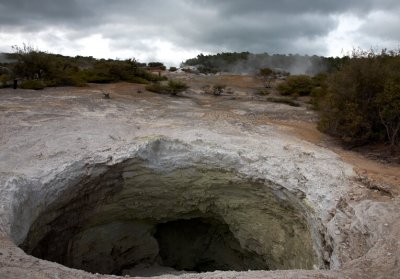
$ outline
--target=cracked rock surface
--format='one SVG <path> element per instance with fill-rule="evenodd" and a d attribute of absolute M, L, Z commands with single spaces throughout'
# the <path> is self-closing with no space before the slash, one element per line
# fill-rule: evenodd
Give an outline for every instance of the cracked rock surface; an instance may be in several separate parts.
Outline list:
<path fill-rule="evenodd" d="M 174 225 L 159 230 L 161 224 L 182 220 L 218 220 L 206 229 L 200 223 L 192 224 L 202 230 L 212 229 L 222 235 L 233 234 L 225 246 L 235 249 L 216 255 L 237 261 L 236 252 L 240 251 L 244 263 L 255 254 L 264 265 L 243 265 L 249 269 L 272 269 L 252 271 L 218 271 L 202 273 L 178 272 L 159 266 L 163 278 L 398 278 L 400 249 L 400 204 L 398 196 L 384 193 L 378 198 L 370 198 L 372 190 L 359 179 L 351 165 L 345 163 L 334 152 L 290 135 L 276 125 L 255 121 L 254 115 L 274 113 L 284 105 L 223 99 L 223 105 L 214 106 L 197 96 L 175 98 L 148 93 L 138 94 L 133 84 L 108 89 L 112 92 L 110 100 L 102 99 L 98 87 L 48 89 L 41 91 L 0 90 L 0 278 L 112 278 L 116 276 L 96 273 L 111 273 L 115 265 L 124 270 L 121 252 L 110 261 L 107 257 L 99 260 L 97 255 L 110 253 L 118 247 L 135 247 L 135 253 L 126 253 L 126 258 L 138 264 L 124 269 L 127 275 L 145 275 L 136 270 L 145 264 L 160 264 L 159 245 L 172 238 L 175 233 L 163 234 L 165 241 L 156 238 L 156 230 L 167 232 L 173 230 Z M 302 108 L 290 108 L 300 115 L 305 114 Z M 31 255 L 41 256 L 64 264 L 43 260 Z M 98 271 L 87 266 L 102 265 Z M 90 246 L 100 242 L 110 245 Z M 125 239 L 134 230 L 134 237 Z M 93 262 L 85 266 L 79 266 L 84 262 Z M 214 255 L 222 248 L 212 250 Z"/>

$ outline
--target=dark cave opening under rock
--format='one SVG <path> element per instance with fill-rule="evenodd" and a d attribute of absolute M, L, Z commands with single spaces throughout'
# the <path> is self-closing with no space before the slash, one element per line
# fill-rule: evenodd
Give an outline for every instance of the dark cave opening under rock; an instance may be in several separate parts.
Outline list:
<path fill-rule="evenodd" d="M 26 238 L 20 246 L 25 252 L 39 258 L 59 263 L 66 266 L 95 273 L 122 275 L 141 275 L 144 268 L 149 275 L 163 274 L 166 269 L 199 272 L 218 270 L 242 270 L 311 269 L 316 266 L 324 268 L 318 255 L 315 244 L 317 239 L 312 237 L 312 231 L 300 207 L 295 204 L 299 201 L 279 188 L 279 192 L 275 193 L 271 190 L 270 185 L 255 183 L 227 171 L 192 168 L 163 171 L 150 169 L 142 162 L 129 161 L 111 167 L 99 176 L 91 177 L 70 187 L 44 210 L 31 225 Z"/>
<path fill-rule="evenodd" d="M 228 226 L 214 219 L 198 218 L 193 219 L 173 221 L 157 225 L 157 229 L 155 234 L 159 247 L 159 254 L 162 261 L 163 265 L 179 270 L 202 272 L 218 270 L 268 270 L 269 268 L 260 256 L 254 253 L 245 250 L 241 247 L 239 242 L 233 235 Z"/>

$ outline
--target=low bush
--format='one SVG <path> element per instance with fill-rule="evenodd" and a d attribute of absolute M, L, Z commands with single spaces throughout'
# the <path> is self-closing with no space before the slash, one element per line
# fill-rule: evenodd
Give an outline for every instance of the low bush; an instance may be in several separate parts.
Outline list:
<path fill-rule="evenodd" d="M 170 94 L 175 96 L 179 93 L 183 92 L 189 88 L 185 83 L 180 81 L 171 80 L 167 83 L 169 84 L 154 83 L 147 85 L 146 88 L 149 91 L 162 94 Z"/>
<path fill-rule="evenodd" d="M 37 80 L 26 80 L 28 81 L 24 81 L 20 84 L 20 88 L 24 89 L 28 89 L 39 90 L 43 89 L 47 86 L 41 81 Z"/>
<path fill-rule="evenodd" d="M 212 91 L 214 96 L 220 96 L 224 91 L 226 87 L 226 85 L 224 84 L 216 84 L 215 86 L 214 84 Z"/>
<path fill-rule="evenodd" d="M 171 94 L 173 95 L 177 95 L 177 94 L 186 90 L 189 88 L 184 82 L 171 80 L 168 83 L 168 87 Z"/>
<path fill-rule="evenodd" d="M 256 90 L 256 94 L 258 95 L 265 96 L 269 95 L 271 93 L 269 89 L 265 88 L 257 88 Z"/>
<path fill-rule="evenodd" d="M 280 103 L 289 105 L 295 107 L 299 107 L 300 105 L 300 104 L 291 98 L 287 97 L 269 97 L 268 96 L 267 101 L 276 103 Z"/>
<path fill-rule="evenodd" d="M 1 74 L 0 77 L 0 88 L 5 88 L 10 86 L 12 79 L 9 75 L 5 74 Z"/>
<path fill-rule="evenodd" d="M 141 77 L 138 77 L 136 76 L 131 78 L 130 77 L 129 82 L 143 84 L 147 84 L 151 83 L 147 80 Z"/>
<path fill-rule="evenodd" d="M 170 93 L 167 85 L 165 85 L 158 83 L 152 83 L 150 84 L 149 84 L 145 87 L 146 89 L 147 90 L 155 93 L 166 94 Z"/>
<path fill-rule="evenodd" d="M 281 95 L 286 96 L 295 96 L 293 97 L 302 96 L 309 96 L 312 90 L 315 86 L 313 81 L 312 78 L 306 75 L 293 75 L 295 76 L 290 76 L 286 78 L 286 80 L 278 85 L 277 88 Z"/>

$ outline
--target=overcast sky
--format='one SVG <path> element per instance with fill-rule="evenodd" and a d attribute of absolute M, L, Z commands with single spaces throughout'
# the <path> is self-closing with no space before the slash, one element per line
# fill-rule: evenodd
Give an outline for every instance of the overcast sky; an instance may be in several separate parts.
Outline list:
<path fill-rule="evenodd" d="M 135 58 L 142 62 L 162 61 L 169 65 L 178 65 L 182 61 L 200 54 L 233 51 L 248 51 L 258 53 L 302 54 L 332 56 L 340 56 L 355 47 L 379 49 L 383 48 L 396 49 L 400 48 L 400 0 L 223 0 L 0 0 L 0 52 L 10 52 L 12 44 L 21 46 L 24 42 L 45 51 L 70 55 L 81 55 L 108 58 Z"/>

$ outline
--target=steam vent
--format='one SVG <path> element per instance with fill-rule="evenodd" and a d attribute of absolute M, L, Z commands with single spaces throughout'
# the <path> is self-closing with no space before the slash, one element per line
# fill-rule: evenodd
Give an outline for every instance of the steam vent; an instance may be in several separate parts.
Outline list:
<path fill-rule="evenodd" d="M 46 89 L 42 91 L 3 90 L 0 111 L 1 133 L 0 168 L 0 278 L 116 278 L 120 276 L 170 278 L 395 278 L 400 275 L 399 262 L 399 201 L 395 189 L 383 184 L 377 184 L 357 172 L 337 154 L 315 141 L 305 139 L 292 131 L 291 126 L 269 121 L 286 114 L 289 107 L 298 121 L 306 122 L 312 112 L 275 103 L 261 103 L 247 99 L 241 102 L 221 96 L 220 103 L 214 104 L 215 97 L 199 97 L 194 90 L 188 98 L 169 97 L 150 93 L 136 94 L 139 85 L 105 85 L 112 98 L 102 99 L 100 85 L 78 88 Z"/>

